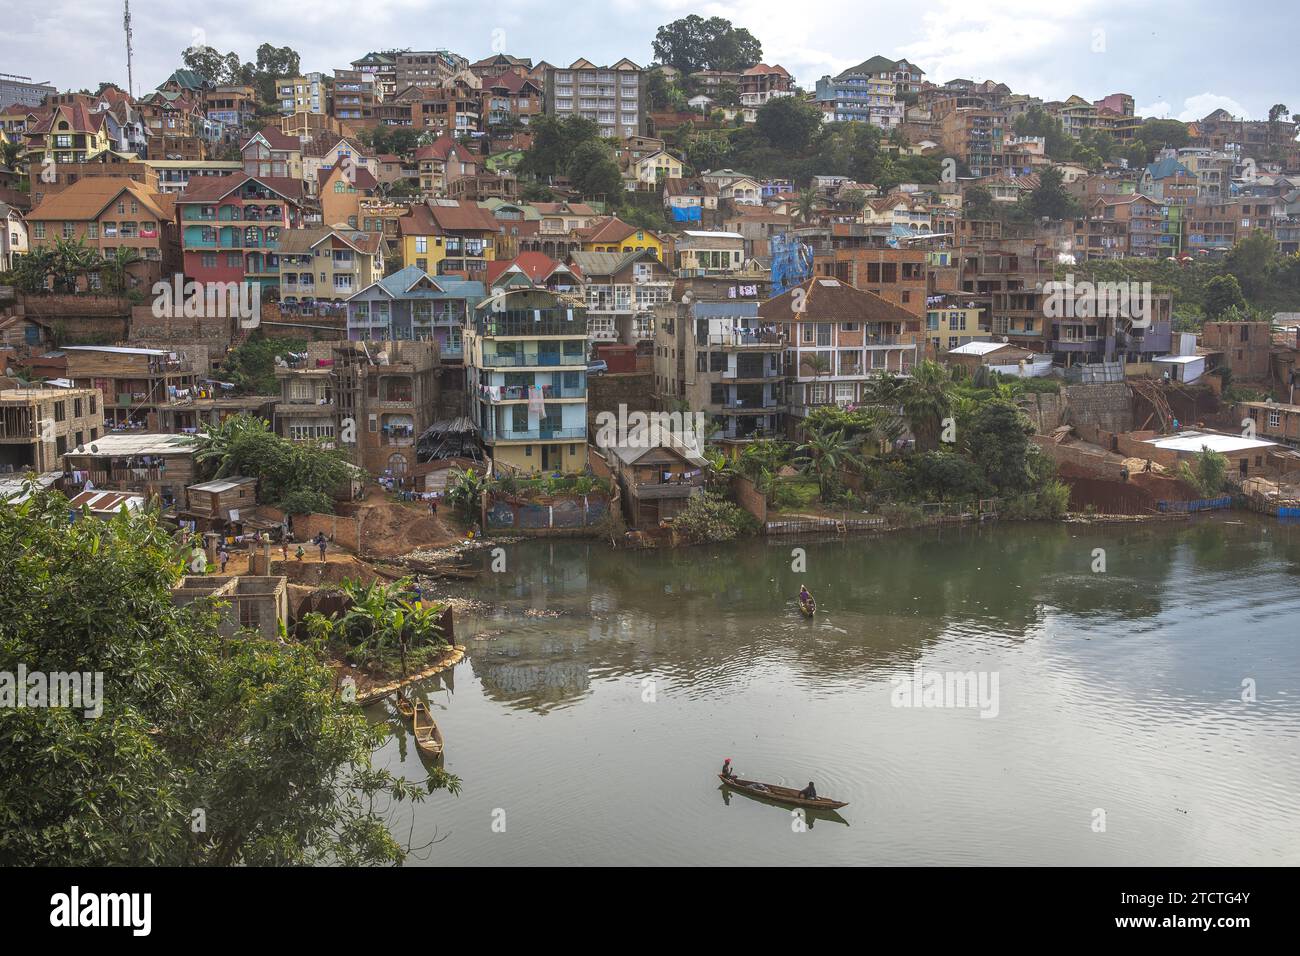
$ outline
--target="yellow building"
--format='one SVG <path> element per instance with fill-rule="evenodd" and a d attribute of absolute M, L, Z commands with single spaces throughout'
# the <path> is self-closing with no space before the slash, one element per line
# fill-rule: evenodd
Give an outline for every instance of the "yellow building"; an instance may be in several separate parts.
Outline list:
<path fill-rule="evenodd" d="M 412 208 L 410 214 L 399 219 L 403 266 L 414 266 L 431 275 L 460 275 L 481 281 L 486 279 L 487 264 L 496 259 L 496 240 L 501 228 L 500 223 L 488 211 L 472 201 L 431 199 Z"/>
<path fill-rule="evenodd" d="M 631 161 L 628 172 L 638 187 L 650 187 L 661 188 L 667 179 L 679 179 L 683 177 L 684 169 L 682 162 L 674 156 L 663 150 L 658 150 L 648 155 Z"/>
<path fill-rule="evenodd" d="M 947 301 L 943 303 L 937 302 L 927 308 L 926 344 L 933 357 L 973 341 L 989 341 L 990 331 L 981 328 L 981 307 Z"/>
<path fill-rule="evenodd" d="M 279 243 L 280 302 L 289 306 L 309 306 L 324 303 L 339 304 L 384 276 L 383 240 L 379 233 L 327 228 L 283 230 Z"/>
<path fill-rule="evenodd" d="M 607 217 L 594 221 L 583 229 L 573 230 L 582 244 L 582 251 L 625 253 L 647 250 L 653 251 L 658 259 L 663 262 L 665 251 L 665 239 L 651 230 L 638 228 L 613 217 Z"/>
<path fill-rule="evenodd" d="M 466 385 L 472 418 L 477 426 L 497 472 L 582 472 L 587 466 L 587 311 L 580 300 L 528 286 L 503 292 L 503 298 L 488 297 L 476 308 L 472 325 L 464 334 Z"/>
<path fill-rule="evenodd" d="M 111 148 L 112 143 L 104 113 L 88 111 L 81 103 L 56 105 L 50 115 L 36 122 L 24 134 L 26 141 L 26 159 L 30 167 L 37 168 L 47 164 L 82 163 Z"/>

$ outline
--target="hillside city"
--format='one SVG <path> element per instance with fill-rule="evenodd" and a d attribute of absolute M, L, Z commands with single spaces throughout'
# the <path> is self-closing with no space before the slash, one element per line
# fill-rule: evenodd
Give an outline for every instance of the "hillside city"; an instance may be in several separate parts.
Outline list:
<path fill-rule="evenodd" d="M 481 652 L 459 629 L 511 543 L 537 537 L 617 552 L 685 549 L 780 536 L 827 534 L 867 548 L 872 536 L 1020 521 L 1152 527 L 1229 510 L 1274 523 L 1300 516 L 1300 115 L 1280 102 L 1256 119 L 1216 110 L 1194 121 L 1136 115 L 1133 94 L 1100 88 L 1052 101 L 994 80 L 932 75 L 926 65 L 867 48 L 851 68 L 802 77 L 765 58 L 757 30 L 691 15 L 659 28 L 652 62 L 550 62 L 514 33 L 511 51 L 358 49 L 351 63 L 306 63 L 290 45 L 227 53 L 200 43 L 178 52 L 169 76 L 123 76 L 80 91 L 53 77 L 0 73 L 0 542 L 11 586 L 37 580 L 15 622 L 57 621 L 69 640 L 50 641 L 11 622 L 0 668 L 105 670 L 166 735 L 187 733 L 143 686 L 180 686 L 203 709 L 262 666 L 287 696 L 260 703 L 339 735 L 305 772 L 326 775 L 377 745 L 383 723 L 329 724 L 333 696 L 313 697 L 307 717 L 287 713 L 291 690 L 349 687 L 348 705 L 393 702 L 424 756 L 442 756 L 443 734 L 414 686 Z M 84 820 L 105 863 L 261 863 L 402 860 L 395 838 L 370 833 L 356 845 L 254 839 L 242 819 L 198 842 L 159 829 L 134 846 L 118 814 L 174 814 L 142 766 L 137 791 L 109 799 Z M 58 860 L 76 838 L 40 836 L 30 749 L 54 724 L 30 738 L 0 731 L 0 795 L 33 806 L 0 857 Z M 251 658 L 200 678 L 144 651 L 146 631 L 203 660 L 221 642 L 249 641 Z M 332 833 L 339 820 L 282 804 L 269 785 L 263 798 L 284 833 Z M 791 608 L 814 622 L 832 606 L 811 580 Z M 212 731 L 232 752 L 263 734 L 251 723 Z M 80 805 L 73 780 L 50 780 L 52 812 Z M 357 787 L 410 797 L 401 779 L 365 777 Z M 102 731 L 83 721 L 73 739 L 93 754 Z M 439 764 L 428 792 L 460 786 Z M 100 625 L 76 616 L 76 606 L 104 608 Z M 148 673 L 112 673 L 137 657 Z"/>

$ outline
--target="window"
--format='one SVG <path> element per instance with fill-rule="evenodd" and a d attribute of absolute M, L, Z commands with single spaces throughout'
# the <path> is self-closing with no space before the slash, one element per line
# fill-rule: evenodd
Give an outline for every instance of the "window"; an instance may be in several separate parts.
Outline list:
<path fill-rule="evenodd" d="M 62 225 L 62 234 L 64 239 L 70 239 L 74 237 L 75 231 L 75 223 L 71 222 L 64 222 Z"/>
<path fill-rule="evenodd" d="M 1281 419 L 1280 411 L 1276 409 L 1271 409 L 1269 413 L 1268 423 L 1270 427 L 1275 428 L 1279 427 Z"/>
<path fill-rule="evenodd" d="M 421 236 L 417 236 L 415 239 L 415 251 L 418 253 L 428 253 L 427 237 Z"/>
<path fill-rule="evenodd" d="M 45 239 L 46 237 L 45 222 L 37 222 L 33 224 L 34 228 L 34 238 L 39 239 Z"/>

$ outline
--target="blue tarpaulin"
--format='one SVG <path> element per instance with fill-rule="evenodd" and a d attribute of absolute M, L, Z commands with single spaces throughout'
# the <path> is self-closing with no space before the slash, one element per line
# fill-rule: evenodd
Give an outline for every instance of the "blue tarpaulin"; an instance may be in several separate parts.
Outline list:
<path fill-rule="evenodd" d="M 693 206 L 689 207 L 673 207 L 673 219 L 677 222 L 698 222 L 702 220 L 702 208 L 698 206 Z"/>

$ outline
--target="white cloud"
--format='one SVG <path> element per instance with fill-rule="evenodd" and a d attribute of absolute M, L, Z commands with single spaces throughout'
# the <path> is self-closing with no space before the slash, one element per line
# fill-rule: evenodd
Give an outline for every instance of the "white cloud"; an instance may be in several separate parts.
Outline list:
<path fill-rule="evenodd" d="M 1168 119 L 1171 107 L 1169 103 L 1164 101 L 1160 101 L 1146 106 L 1139 106 L 1135 108 L 1135 114 L 1140 117 Z"/>
<path fill-rule="evenodd" d="M 1249 119 L 1249 111 L 1237 101 L 1227 96 L 1207 92 L 1185 98 L 1183 110 L 1179 113 L 1177 118 L 1185 123 L 1201 119 L 1220 108 L 1227 110 L 1231 115 L 1239 119 Z"/>

